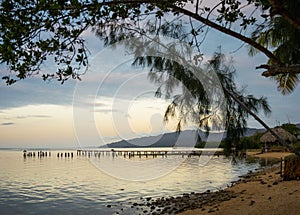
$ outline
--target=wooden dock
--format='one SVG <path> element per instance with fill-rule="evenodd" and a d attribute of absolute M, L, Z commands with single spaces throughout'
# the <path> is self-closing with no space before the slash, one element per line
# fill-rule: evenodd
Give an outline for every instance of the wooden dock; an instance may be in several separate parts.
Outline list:
<path fill-rule="evenodd" d="M 89 157 L 93 156 L 94 157 L 109 156 L 116 157 L 121 156 L 125 158 L 132 158 L 136 157 L 140 158 L 144 157 L 145 158 L 151 158 L 173 156 L 183 156 L 181 157 L 188 156 L 188 157 L 195 156 L 200 156 L 204 155 L 211 156 L 217 156 L 224 155 L 223 149 L 207 149 L 185 148 L 172 148 L 168 149 L 164 148 L 160 149 L 161 148 L 125 148 L 114 148 L 116 149 L 108 148 L 100 148 L 98 149 L 79 149 L 75 151 L 65 151 L 61 152 L 57 151 L 52 153 L 56 153 L 56 158 L 73 158 L 75 155 L 85 157 L 83 156 Z M 29 151 L 24 150 L 23 153 L 24 158 L 32 157 L 36 156 L 40 158 L 47 157 L 51 157 L 51 151 Z"/>
<path fill-rule="evenodd" d="M 44 157 L 49 157 L 47 156 L 51 157 L 51 152 L 49 151 L 40 151 L 42 150 L 36 151 L 30 151 L 28 152 L 27 150 L 23 150 L 23 156 L 24 158 L 29 157 L 34 157 L 36 156 L 41 158 Z"/>
<path fill-rule="evenodd" d="M 178 156 L 198 156 L 205 155 L 210 156 L 214 155 L 217 156 L 224 155 L 223 149 L 178 149 L 157 149 L 159 148 L 153 149 L 142 149 L 144 148 L 136 149 L 112 149 L 106 148 L 108 149 L 90 150 L 77 150 L 77 156 L 89 156 L 87 157 L 93 156 L 97 157 L 104 156 L 123 156 L 124 158 L 129 157 L 127 158 L 140 157 L 157 157 L 159 156 L 164 157 L 177 155 Z"/>

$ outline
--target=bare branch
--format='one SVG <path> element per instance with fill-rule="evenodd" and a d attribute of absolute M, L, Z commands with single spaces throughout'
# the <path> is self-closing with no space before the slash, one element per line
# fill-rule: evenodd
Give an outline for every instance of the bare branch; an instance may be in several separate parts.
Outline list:
<path fill-rule="evenodd" d="M 266 71 L 262 73 L 262 77 L 263 76 L 267 77 L 274 76 L 281 74 L 299 74 L 300 72 L 300 64 L 291 65 L 283 66 L 276 66 L 264 64 L 257 67 L 255 68 L 258 69 L 266 69 Z"/>

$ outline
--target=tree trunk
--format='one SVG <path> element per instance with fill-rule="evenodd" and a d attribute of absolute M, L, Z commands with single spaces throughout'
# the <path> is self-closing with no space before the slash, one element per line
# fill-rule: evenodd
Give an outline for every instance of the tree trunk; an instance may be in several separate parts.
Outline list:
<path fill-rule="evenodd" d="M 299 157 L 300 157 L 300 152 L 295 149 L 291 146 L 284 140 L 271 129 L 267 124 L 254 113 L 242 102 L 231 92 L 228 90 L 224 88 L 223 87 L 224 92 L 234 99 L 238 104 L 252 116 L 253 116 L 255 120 L 256 120 L 274 136 L 275 136 L 282 145 L 287 147 L 288 149 Z"/>

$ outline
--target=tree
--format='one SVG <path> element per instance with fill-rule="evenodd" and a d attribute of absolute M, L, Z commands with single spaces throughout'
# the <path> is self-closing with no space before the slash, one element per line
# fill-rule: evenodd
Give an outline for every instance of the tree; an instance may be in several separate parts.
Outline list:
<path fill-rule="evenodd" d="M 202 128 L 209 132 L 210 128 L 218 129 L 222 129 L 226 128 L 227 134 L 227 138 L 233 145 L 238 144 L 240 137 L 244 135 L 245 130 L 247 126 L 247 118 L 250 116 L 248 111 L 255 114 L 262 110 L 267 115 L 271 112 L 270 108 L 265 97 L 257 98 L 250 94 L 246 93 L 245 89 L 239 90 L 234 81 L 235 70 L 230 61 L 227 61 L 225 55 L 217 51 L 214 55 L 203 67 L 196 66 L 193 72 L 191 66 L 186 66 L 172 60 L 168 59 L 168 54 L 158 57 L 154 57 L 147 51 L 155 49 L 152 44 L 146 40 L 138 49 L 138 53 L 146 57 L 139 57 L 135 60 L 134 65 L 150 66 L 150 80 L 159 84 L 156 94 L 159 98 L 163 93 L 168 99 L 170 96 L 170 92 L 173 92 L 175 87 L 178 87 L 178 81 L 183 85 L 182 93 L 174 96 L 171 103 L 166 110 L 164 120 L 167 121 L 175 116 L 178 119 L 177 130 L 181 131 L 181 124 L 189 120 L 194 122 L 200 128 Z M 247 110 L 237 102 L 236 99 L 247 107 Z M 216 73 L 219 84 L 213 76 Z M 177 53 L 176 49 L 172 49 L 172 54 Z M 134 44 L 138 43 L 135 39 Z M 169 47 L 173 47 L 172 43 Z M 190 52 L 183 52 L 186 54 Z M 180 56 L 179 52 L 177 55 Z"/>
<path fill-rule="evenodd" d="M 292 20 L 287 17 L 281 16 L 274 16 L 272 19 L 268 20 L 265 24 L 260 26 L 257 30 L 253 32 L 252 37 L 255 41 L 265 47 L 273 49 L 274 54 L 283 64 L 290 65 L 295 65 L 299 64 L 300 60 L 300 44 L 298 39 L 300 35 L 299 26 L 297 26 L 290 24 Z M 274 77 L 278 84 L 278 88 L 283 94 L 287 94 L 292 92 L 299 81 L 299 76 L 295 73 L 286 73 L 284 74 L 279 74 Z M 289 4 L 284 6 L 291 16 L 295 17 L 298 21 L 299 15 L 297 9 L 300 5 L 299 1 L 289 1 Z M 273 68 L 273 62 L 270 60 L 267 65 L 259 66 L 263 68 L 268 68 L 268 71 L 264 72 L 264 76 L 271 76 L 277 72 L 276 68 Z M 257 50 L 250 48 L 250 54 L 252 55 L 257 53 Z M 283 7 L 279 4 L 280 8 Z"/>
<path fill-rule="evenodd" d="M 284 123 L 286 124 L 282 124 L 281 127 L 296 137 L 299 135 L 300 135 L 300 128 L 299 128 L 294 124 L 288 123 Z"/>
<path fill-rule="evenodd" d="M 86 49 L 85 42 L 81 35 L 84 31 L 91 28 L 102 38 L 108 42 L 114 42 L 119 39 L 141 33 L 155 33 L 159 27 L 165 25 L 164 16 L 172 15 L 176 17 L 169 25 L 174 27 L 182 15 L 190 19 L 190 44 L 198 46 L 201 39 L 203 30 L 207 26 L 242 41 L 269 57 L 269 63 L 257 67 L 266 69 L 263 75 L 270 77 L 291 76 L 295 77 L 300 72 L 298 58 L 299 54 L 292 55 L 296 59 L 287 62 L 276 54 L 276 48 L 282 44 L 275 44 L 275 54 L 272 47 L 268 47 L 245 33 L 250 30 L 256 32 L 262 28 L 267 29 L 272 29 L 272 25 L 279 16 L 291 30 L 288 35 L 296 38 L 300 27 L 297 13 L 299 6 L 296 0 L 286 2 L 278 0 L 263 1 L 253 0 L 242 1 L 234 0 L 221 0 L 214 5 L 205 4 L 198 0 L 194 1 L 190 0 L 117 0 L 106 1 L 88 0 L 60 0 L 40 1 L 30 0 L 26 1 L 20 0 L 2 0 L 0 10 L 1 15 L 0 22 L 0 32 L 1 36 L 0 45 L 0 62 L 7 65 L 10 73 L 1 77 L 9 84 L 40 72 L 40 66 L 45 60 L 50 58 L 60 66 L 56 73 L 42 74 L 43 79 L 55 78 L 62 82 L 70 78 L 80 78 L 79 67 L 88 67 L 88 53 Z M 153 28 L 145 32 L 142 26 L 146 23 L 145 19 L 154 20 L 157 25 L 151 24 Z M 107 33 L 102 31 L 104 29 L 113 35 L 112 40 L 107 41 Z M 186 35 L 172 35 L 182 39 Z M 279 86 L 283 86 L 280 81 Z"/>
<path fill-rule="evenodd" d="M 85 0 L 43 0 L 39 1 L 31 0 L 26 1 L 20 0 L 2 0 L 0 8 L 0 62 L 7 65 L 9 72 L 4 74 L 2 78 L 8 84 L 12 84 L 17 81 L 40 73 L 41 65 L 47 60 L 53 60 L 59 67 L 55 73 L 41 74 L 43 80 L 56 79 L 63 83 L 70 78 L 81 79 L 80 68 L 88 68 L 88 51 L 85 45 L 85 41 L 80 34 L 87 30 L 92 30 L 99 38 L 104 40 L 106 44 L 112 44 L 123 39 L 139 35 L 156 34 L 167 35 L 186 42 L 199 50 L 198 58 L 201 62 L 201 42 L 205 37 L 205 26 L 215 29 L 241 41 L 266 55 L 269 59 L 269 63 L 256 67 L 266 69 L 263 75 L 268 77 L 291 76 L 297 76 L 300 71 L 298 63 L 298 54 L 290 56 L 295 60 L 285 62 L 273 52 L 274 47 L 281 46 L 281 42 L 270 48 L 246 33 L 260 29 L 263 25 L 266 29 L 271 28 L 271 21 L 279 15 L 295 32 L 299 32 L 299 21 L 296 14 L 291 11 L 299 7 L 296 3 L 294 8 L 290 2 L 282 2 L 278 0 L 263 1 L 255 0 L 242 1 L 234 0 L 221 0 L 214 5 L 205 5 L 201 1 L 183 0 L 113 0 L 109 1 Z M 226 106 L 230 116 L 234 116 L 237 120 L 231 117 L 227 118 L 227 127 L 234 139 L 239 137 L 245 124 L 245 119 L 249 114 L 258 119 L 255 113 L 261 108 L 267 110 L 264 99 L 258 99 L 244 94 L 235 87 L 229 74 L 218 73 L 222 82 L 222 89 L 227 97 L 228 102 Z M 197 102 L 198 114 L 206 117 L 199 122 L 205 126 L 210 118 L 209 110 L 210 104 L 197 81 L 193 78 L 188 70 L 183 69 L 186 73 L 174 72 L 175 77 L 182 81 L 189 81 L 190 91 L 197 93 L 194 98 Z M 207 70 L 210 66 L 217 70 L 221 63 L 221 54 L 209 63 Z M 167 65 L 163 58 L 157 58 L 153 65 Z M 166 71 L 170 72 L 176 66 L 181 67 L 172 61 Z M 177 104 L 173 102 L 166 113 L 166 118 L 171 112 Z M 171 15 L 174 19 L 170 20 L 166 17 Z M 141 64 L 143 59 L 137 59 Z M 262 122 L 267 129 L 268 126 Z M 288 34 L 293 35 L 294 31 Z M 180 107 L 187 107 L 185 104 Z M 186 102 L 189 100 L 180 100 Z"/>

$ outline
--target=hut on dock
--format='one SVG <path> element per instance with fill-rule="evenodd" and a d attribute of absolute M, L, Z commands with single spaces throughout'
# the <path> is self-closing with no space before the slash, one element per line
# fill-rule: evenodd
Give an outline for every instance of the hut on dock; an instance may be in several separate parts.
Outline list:
<path fill-rule="evenodd" d="M 271 146 L 280 146 L 280 144 L 277 138 L 269 131 L 268 131 L 260 138 L 260 142 L 264 144 L 265 151 L 266 151 L 270 150 Z M 271 130 L 284 140 L 288 142 L 288 143 L 292 143 L 297 140 L 296 137 L 284 129 L 280 127 L 271 128 L 273 129 Z"/>

